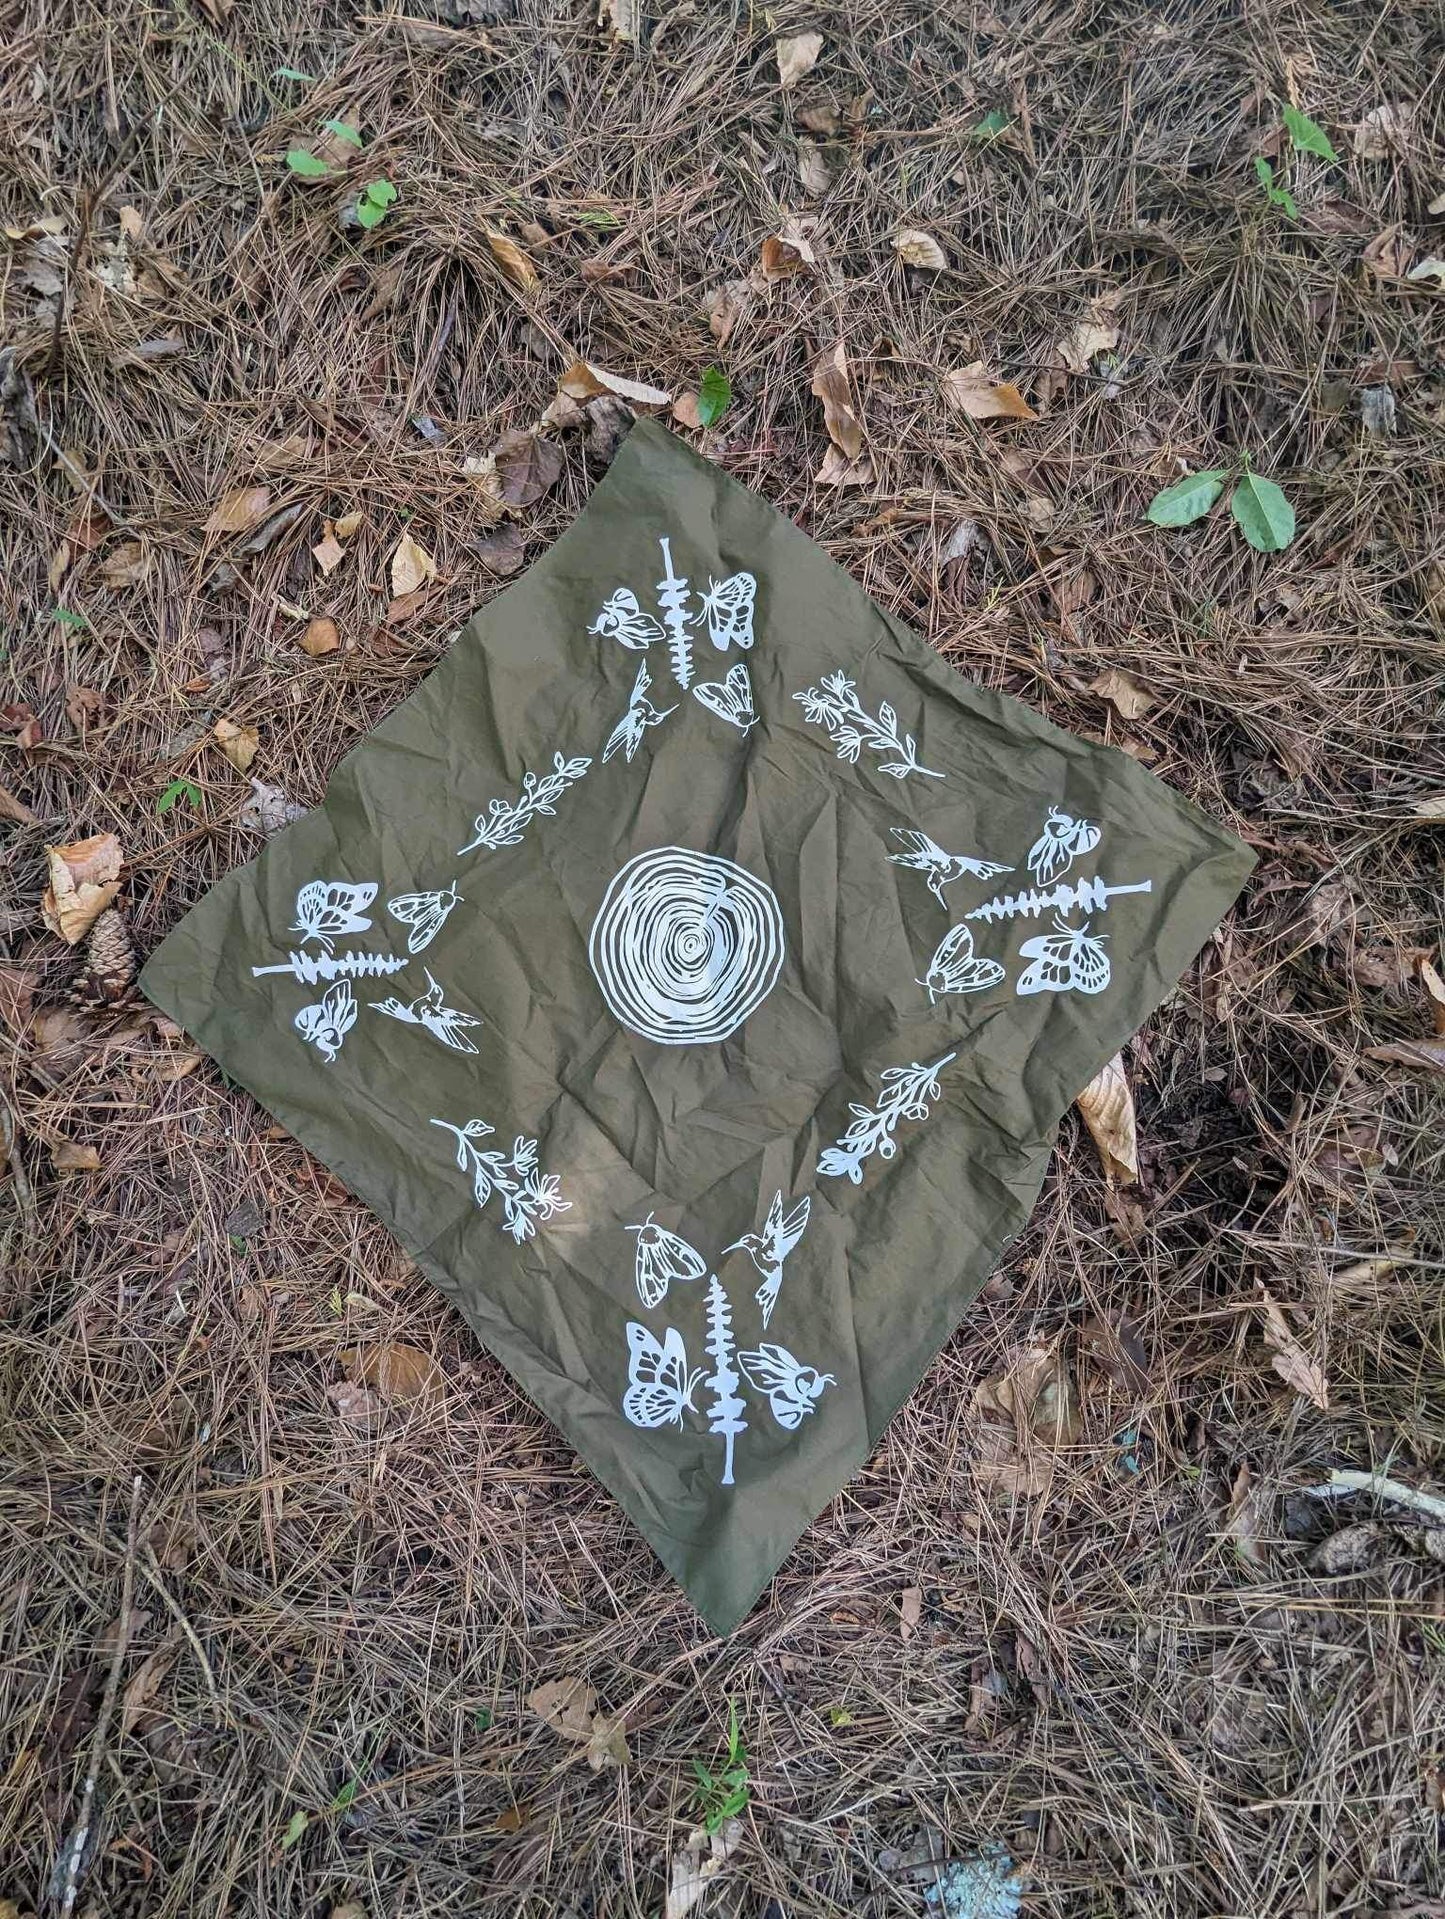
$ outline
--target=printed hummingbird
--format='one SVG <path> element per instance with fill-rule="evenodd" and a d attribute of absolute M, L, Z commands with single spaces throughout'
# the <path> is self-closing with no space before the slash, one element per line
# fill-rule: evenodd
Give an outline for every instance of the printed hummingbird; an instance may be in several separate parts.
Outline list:
<path fill-rule="evenodd" d="M 785 1259 L 801 1238 L 809 1221 L 811 1197 L 805 1195 L 785 1218 L 783 1212 L 784 1194 L 778 1190 L 771 1204 L 765 1224 L 760 1232 L 746 1234 L 723 1251 L 746 1250 L 765 1281 L 754 1296 L 762 1311 L 762 1324 L 766 1329 L 780 1289 Z"/>
<path fill-rule="evenodd" d="M 656 725 L 675 711 L 676 707 L 659 712 L 646 696 L 651 682 L 646 663 L 642 661 L 628 707 L 607 741 L 601 757 L 605 763 L 620 749 L 624 751 L 626 761 L 630 763 L 648 727 Z"/>
<path fill-rule="evenodd" d="M 894 827 L 890 831 L 908 851 L 888 857 L 891 862 L 926 873 L 930 888 L 941 905 L 947 906 L 943 891 L 943 887 L 965 874 L 981 879 L 989 879 L 1013 870 L 1010 866 L 948 853 L 923 831 Z"/>
<path fill-rule="evenodd" d="M 368 1002 L 374 1009 L 403 1022 L 422 1025 L 444 1044 L 456 1051 L 475 1055 L 479 1049 L 466 1030 L 484 1024 L 479 1018 L 446 1006 L 443 1002 L 444 989 L 427 969 L 428 991 L 408 1004 L 393 996 L 379 1002 Z"/>

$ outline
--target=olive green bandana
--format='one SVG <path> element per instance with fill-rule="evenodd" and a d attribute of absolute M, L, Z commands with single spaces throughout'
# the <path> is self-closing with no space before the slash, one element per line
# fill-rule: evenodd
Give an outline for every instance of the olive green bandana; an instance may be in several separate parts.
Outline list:
<path fill-rule="evenodd" d="M 637 426 L 579 520 L 532 570 L 475 617 L 448 659 L 340 765 L 325 802 L 215 887 L 150 960 L 144 989 L 379 1215 L 617 1498 L 714 1630 L 734 1628 L 811 1519 L 860 1466 L 1031 1210 L 1060 1115 L 1171 988 L 1243 884 L 1250 853 L 1129 758 L 1062 733 L 1016 702 L 967 684 L 774 510 L 651 422 Z"/>

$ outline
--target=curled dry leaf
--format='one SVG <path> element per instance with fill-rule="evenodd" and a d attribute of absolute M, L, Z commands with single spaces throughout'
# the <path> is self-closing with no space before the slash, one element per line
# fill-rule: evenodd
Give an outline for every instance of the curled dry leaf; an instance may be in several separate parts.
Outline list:
<path fill-rule="evenodd" d="M 839 447 L 830 444 L 825 452 L 823 460 L 814 478 L 815 484 L 822 486 L 859 487 L 873 484 L 876 478 L 875 468 L 869 455 L 865 453 L 851 462 Z"/>
<path fill-rule="evenodd" d="M 431 555 L 408 533 L 404 532 L 391 556 L 390 571 L 392 593 L 395 598 L 403 598 L 431 582 L 437 575 L 437 567 Z"/>
<path fill-rule="evenodd" d="M 149 554 L 144 544 L 138 541 L 126 541 L 105 555 L 101 563 L 101 576 L 104 586 L 113 591 L 143 583 L 149 572 Z"/>
<path fill-rule="evenodd" d="M 921 1589 L 915 1586 L 904 1589 L 900 1595 L 899 1605 L 900 1619 L 900 1636 L 905 1640 L 910 1639 L 918 1627 L 921 1618 L 922 1602 Z"/>
<path fill-rule="evenodd" d="M 578 401 L 590 400 L 604 394 L 610 394 L 636 406 L 669 407 L 674 396 L 669 392 L 613 373 L 592 363 L 576 360 L 564 372 L 559 382 L 559 391 Z"/>
<path fill-rule="evenodd" d="M 1263 1538 L 1270 1529 L 1273 1501 L 1256 1483 L 1248 1463 L 1241 1465 L 1234 1481 L 1224 1527 L 1225 1533 L 1234 1543 L 1240 1559 L 1256 1570 L 1267 1570 L 1271 1561 Z"/>
<path fill-rule="evenodd" d="M 1398 280 L 1406 278 L 1415 253 L 1414 244 L 1401 227 L 1396 224 L 1382 231 L 1363 248 L 1361 259 L 1366 268 L 1380 280 Z"/>
<path fill-rule="evenodd" d="M 615 41 L 635 46 L 639 44 L 641 29 L 641 14 L 639 0 L 601 0 L 598 11 L 598 26 Z"/>
<path fill-rule="evenodd" d="M 528 254 L 508 236 L 487 226 L 485 232 L 489 248 L 505 277 L 521 290 L 528 293 L 534 291 L 540 283 L 540 277 L 536 267 Z"/>
<path fill-rule="evenodd" d="M 318 616 L 311 619 L 296 641 L 304 652 L 313 658 L 318 658 L 338 650 L 341 644 L 339 632 L 335 621 L 325 616 Z"/>
<path fill-rule="evenodd" d="M 1141 718 L 1155 706 L 1154 698 L 1126 671 L 1111 668 L 1097 676 L 1088 686 L 1088 690 L 1109 702 L 1124 721 L 1133 721 Z"/>
<path fill-rule="evenodd" d="M 764 282 L 771 285 L 816 264 L 816 254 L 808 235 L 808 227 L 797 221 L 788 223 L 778 234 L 765 237 L 760 251 L 759 266 Z"/>
<path fill-rule="evenodd" d="M 1417 970 L 1420 981 L 1429 999 L 1434 1028 L 1436 1035 L 1445 1035 L 1445 981 L 1429 959 L 1422 956 L 1417 960 Z"/>
<path fill-rule="evenodd" d="M 1043 1344 L 1031 1344 L 1022 1350 L 1007 1373 L 987 1379 L 976 1389 L 967 1419 L 974 1438 L 974 1473 L 983 1484 L 1010 1493 L 1034 1496 L 1048 1492 L 1060 1452 L 1071 1446 L 1078 1436 L 1079 1422 L 1071 1373 L 1057 1349 Z"/>
<path fill-rule="evenodd" d="M 259 735 L 256 728 L 239 724 L 228 717 L 223 716 L 216 721 L 212 730 L 214 740 L 224 756 L 239 773 L 246 774 L 255 759 L 259 746 Z"/>
<path fill-rule="evenodd" d="M 753 298 L 753 287 L 747 279 L 732 279 L 717 287 L 708 295 L 704 308 L 711 334 L 720 346 L 725 345 L 736 325 Z"/>
<path fill-rule="evenodd" d="M 248 532 L 254 528 L 265 518 L 271 503 L 271 491 L 262 485 L 236 490 L 226 495 L 216 507 L 207 522 L 205 530 L 208 535 L 220 536 Z"/>
<path fill-rule="evenodd" d="M 800 184 L 804 193 L 813 198 L 826 194 L 831 184 L 831 173 L 823 146 L 814 140 L 799 140 L 797 144 L 797 155 Z"/>
<path fill-rule="evenodd" d="M 492 455 L 503 498 L 510 505 L 526 507 L 536 503 L 559 479 L 563 465 L 562 453 L 555 441 L 534 432 L 516 431 L 506 435 L 497 443 Z"/>
<path fill-rule="evenodd" d="M 110 832 L 72 843 L 46 847 L 49 883 L 42 898 L 42 914 L 47 927 L 73 946 L 89 932 L 96 919 L 110 906 L 120 889 L 121 846 L 117 837 Z"/>
<path fill-rule="evenodd" d="M 374 1389 L 383 1400 L 403 1404 L 429 1396 L 445 1384 L 445 1375 L 434 1358 L 419 1348 L 398 1341 L 342 1349 L 339 1355 L 340 1362 L 352 1382 Z"/>
<path fill-rule="evenodd" d="M 338 539 L 347 540 L 352 539 L 361 528 L 364 522 L 364 514 L 359 510 L 353 510 L 335 519 L 332 530 Z"/>
<path fill-rule="evenodd" d="M 312 550 L 313 556 L 324 575 L 329 575 L 346 557 L 346 549 L 336 535 L 332 525 L 328 523 L 324 537 Z"/>
<path fill-rule="evenodd" d="M 1291 1328 L 1282 1309 L 1265 1288 L 1261 1288 L 1265 1319 L 1263 1333 L 1265 1344 L 1271 1351 L 1274 1370 L 1297 1392 L 1311 1400 L 1322 1412 L 1330 1411 L 1327 1381 L 1322 1368 L 1307 1353 Z"/>
<path fill-rule="evenodd" d="M 789 90 L 811 71 L 818 61 L 824 45 L 824 36 L 816 32 L 808 32 L 799 35 L 776 39 L 774 47 L 782 89 Z"/>
<path fill-rule="evenodd" d="M 743 1837 L 744 1827 L 739 1819 L 726 1820 L 718 1832 L 709 1835 L 705 1828 L 694 1829 L 672 1860 L 663 1919 L 687 1919 L 705 1897 Z"/>
<path fill-rule="evenodd" d="M 701 429 L 702 423 L 699 407 L 699 393 L 690 390 L 680 394 L 674 402 L 671 411 L 671 417 L 678 424 L 688 429 L 697 430 Z"/>
<path fill-rule="evenodd" d="M 13 823 L 25 825 L 38 823 L 38 816 L 4 785 L 0 783 L 0 820 L 7 820 Z"/>
<path fill-rule="evenodd" d="M 811 392 L 822 402 L 825 428 L 832 443 L 848 462 L 857 461 L 863 452 L 863 430 L 855 409 L 844 343 L 840 340 L 818 357 L 813 369 Z"/>
<path fill-rule="evenodd" d="M 1117 347 L 1119 336 L 1116 315 L 1120 296 L 1116 292 L 1098 296 L 1091 302 L 1088 317 L 1079 322 L 1057 341 L 1055 351 L 1059 362 L 1068 372 L 1078 375 L 1086 375 L 1095 356 Z"/>
<path fill-rule="evenodd" d="M 1121 1053 L 1116 1053 L 1094 1077 L 1079 1096 L 1076 1103 L 1096 1146 L 1107 1178 L 1125 1183 L 1137 1181 L 1139 1174 L 1135 1109 Z"/>
<path fill-rule="evenodd" d="M 901 229 L 892 236 L 891 244 L 903 263 L 909 267 L 935 272 L 947 269 L 948 260 L 939 241 L 930 233 L 917 229 Z"/>
<path fill-rule="evenodd" d="M 995 383 L 990 380 L 983 361 L 977 361 L 966 367 L 952 370 L 943 376 L 940 389 L 946 404 L 975 420 L 1002 418 L 1033 420 L 1038 416 L 1013 383 Z"/>
<path fill-rule="evenodd" d="M 281 787 L 251 779 L 252 796 L 240 807 L 237 823 L 241 828 L 268 836 L 305 815 L 307 808 L 290 799 Z"/>
<path fill-rule="evenodd" d="M 1412 1040 L 1405 1039 L 1366 1049 L 1364 1057 L 1384 1063 L 1396 1064 L 1445 1073 L 1445 1038 Z"/>

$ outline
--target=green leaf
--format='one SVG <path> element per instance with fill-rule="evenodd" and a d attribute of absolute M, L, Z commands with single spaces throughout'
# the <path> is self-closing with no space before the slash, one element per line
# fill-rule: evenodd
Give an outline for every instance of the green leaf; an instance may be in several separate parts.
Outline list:
<path fill-rule="evenodd" d="M 52 617 L 59 623 L 72 630 L 83 630 L 89 628 L 89 621 L 85 615 L 62 606 L 57 606 L 53 611 Z"/>
<path fill-rule="evenodd" d="M 200 789 L 187 779 L 178 777 L 172 780 L 157 798 L 156 807 L 157 814 L 162 816 L 168 813 L 182 797 L 193 807 L 198 806 L 202 797 Z"/>
<path fill-rule="evenodd" d="M 1285 189 L 1274 184 L 1274 169 L 1269 161 L 1261 157 L 1255 157 L 1255 168 L 1256 174 L 1265 192 L 1269 204 L 1279 207 L 1291 221 L 1298 218 L 1298 208 L 1293 196 Z"/>
<path fill-rule="evenodd" d="M 480 1708 L 473 1715 L 473 1725 L 475 1730 L 484 1733 L 492 1728 L 493 1720 L 492 1712 L 486 1708 Z"/>
<path fill-rule="evenodd" d="M 1329 139 L 1323 130 L 1313 119 L 1291 104 L 1285 104 L 1282 113 L 1283 122 L 1296 151 L 1313 153 L 1328 161 L 1336 161 L 1338 157 Z"/>
<path fill-rule="evenodd" d="M 312 84 L 317 84 L 316 77 L 291 67 L 282 66 L 274 70 L 272 77 L 297 83 Z"/>
<path fill-rule="evenodd" d="M 331 170 L 328 163 L 305 149 L 295 148 L 287 152 L 285 158 L 287 167 L 294 173 L 303 178 L 319 178 L 328 175 Z"/>
<path fill-rule="evenodd" d="M 1262 552 L 1276 552 L 1284 550 L 1294 538 L 1296 526 L 1294 510 L 1277 483 L 1247 470 L 1234 489 L 1230 503 L 1230 512 L 1251 546 Z"/>
<path fill-rule="evenodd" d="M 363 139 L 358 129 L 346 122 L 336 119 L 328 119 L 322 123 L 323 130 L 329 132 L 336 138 L 359 149 L 363 147 Z"/>
<path fill-rule="evenodd" d="M 1272 189 L 1274 175 L 1273 165 L 1266 158 L 1256 156 L 1254 163 L 1254 168 L 1258 179 L 1268 194 Z"/>
<path fill-rule="evenodd" d="M 834 1728 L 841 1729 L 853 1723 L 853 1715 L 842 1706 L 834 1705 L 827 1708 L 830 1723 Z"/>
<path fill-rule="evenodd" d="M 372 230 L 386 217 L 386 208 L 374 205 L 368 200 L 363 199 L 358 204 L 355 210 L 358 223 L 366 230 Z"/>
<path fill-rule="evenodd" d="M 360 1789 L 361 1782 L 359 1778 L 351 1778 L 337 1792 L 332 1801 L 329 1810 L 334 1813 L 341 1813 L 349 1809 L 355 1800 Z"/>
<path fill-rule="evenodd" d="M 1212 469 L 1194 473 L 1157 493 L 1146 510 L 1146 518 L 1153 524 L 1163 527 L 1177 527 L 1189 525 L 1203 517 L 1220 497 L 1227 474 L 1225 469 Z"/>
<path fill-rule="evenodd" d="M 390 206 L 397 198 L 397 189 L 386 178 L 370 182 L 365 188 L 356 208 L 356 216 L 360 225 L 367 230 L 375 228 L 385 217 Z"/>
<path fill-rule="evenodd" d="M 579 223 L 601 230 L 615 230 L 622 224 L 617 216 L 605 209 L 588 208 L 579 212 L 576 217 Z"/>
<path fill-rule="evenodd" d="M 388 180 L 384 178 L 369 182 L 364 193 L 368 201 L 383 208 L 390 206 L 398 198 L 398 189 Z"/>
<path fill-rule="evenodd" d="M 731 403 L 732 393 L 730 382 L 726 374 L 716 366 L 709 366 L 704 371 L 699 382 L 698 405 L 698 417 L 703 427 L 710 427 L 721 417 Z"/>
<path fill-rule="evenodd" d="M 974 141 L 981 143 L 993 142 L 1007 132 L 1011 124 L 1009 116 L 995 108 L 985 115 L 973 130 L 971 136 Z"/>
<path fill-rule="evenodd" d="M 280 1845 L 283 1852 L 291 1849 L 302 1837 L 309 1827 L 309 1815 L 303 1810 L 298 1810 L 292 1816 L 281 1838 Z"/>

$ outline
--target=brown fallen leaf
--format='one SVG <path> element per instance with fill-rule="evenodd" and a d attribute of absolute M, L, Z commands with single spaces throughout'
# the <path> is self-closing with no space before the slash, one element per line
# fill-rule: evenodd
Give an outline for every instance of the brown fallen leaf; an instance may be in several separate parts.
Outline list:
<path fill-rule="evenodd" d="M 1232 1541 L 1241 1560 L 1254 1569 L 1264 1571 L 1270 1567 L 1270 1556 L 1263 1539 L 1271 1523 L 1273 1501 L 1262 1489 L 1256 1486 L 1251 1468 L 1245 1463 L 1240 1466 L 1234 1481 L 1223 1530 Z"/>
<path fill-rule="evenodd" d="M 669 1882 L 662 1919 L 687 1919 L 705 1897 L 743 1838 L 744 1828 L 740 1819 L 730 1818 L 716 1832 L 709 1834 L 705 1827 L 696 1828 L 689 1834 L 685 1843 L 673 1856 L 670 1867 Z"/>
<path fill-rule="evenodd" d="M 338 1417 L 347 1424 L 362 1428 L 371 1428 L 380 1423 L 384 1415 L 383 1403 L 369 1388 L 347 1381 L 328 1388 L 327 1395 L 335 1407 Z"/>
<path fill-rule="evenodd" d="M 38 816 L 4 785 L 0 783 L 0 820 L 7 820 L 13 823 L 26 825 L 38 823 Z"/>
<path fill-rule="evenodd" d="M 101 576 L 103 584 L 112 591 L 143 583 L 148 574 L 150 562 L 147 548 L 141 541 L 126 541 L 105 555 L 101 563 Z"/>
<path fill-rule="evenodd" d="M 432 1356 L 417 1347 L 397 1342 L 383 1342 L 365 1346 L 345 1348 L 337 1355 L 351 1382 L 373 1388 L 383 1400 L 403 1404 L 430 1396 L 445 1384 L 445 1374 Z"/>
<path fill-rule="evenodd" d="M 531 1816 L 532 1809 L 530 1804 L 525 1802 L 512 1805 L 501 1812 L 493 1822 L 493 1830 L 500 1834 L 511 1834 L 519 1831 L 524 1827 Z"/>
<path fill-rule="evenodd" d="M 622 1715 L 610 1717 L 598 1712 L 593 1719 L 588 1744 L 587 1758 L 590 1769 L 597 1773 L 609 1768 L 625 1768 L 630 1764 L 631 1756 L 625 1733 Z"/>
<path fill-rule="evenodd" d="M 822 402 L 825 428 L 831 441 L 847 462 L 857 461 L 863 453 L 864 439 L 862 426 L 855 410 L 845 348 L 841 339 L 818 357 L 813 368 L 811 392 Z"/>
<path fill-rule="evenodd" d="M 774 49 L 778 67 L 781 87 L 786 91 L 794 87 L 816 65 L 825 43 L 822 33 L 808 32 L 803 34 L 775 39 Z"/>
<path fill-rule="evenodd" d="M 528 1708 L 555 1730 L 572 1739 L 586 1742 L 591 1738 L 593 1714 L 597 1698 L 596 1691 L 577 1675 L 547 1682 L 535 1689 L 527 1698 Z"/>
<path fill-rule="evenodd" d="M 1068 372 L 1081 376 L 1087 374 L 1095 355 L 1112 350 L 1118 344 L 1119 334 L 1116 317 L 1120 296 L 1117 292 L 1098 296 L 1091 302 L 1088 317 L 1080 321 L 1056 342 L 1055 351 L 1059 361 Z"/>
<path fill-rule="evenodd" d="M 698 392 L 690 390 L 679 394 L 671 409 L 671 418 L 678 424 L 691 430 L 700 430 L 702 426 L 700 411 L 700 396 Z"/>
<path fill-rule="evenodd" d="M 216 744 L 229 763 L 241 774 L 247 773 L 255 758 L 259 747 L 259 734 L 255 727 L 240 724 L 223 715 L 213 724 L 212 735 Z"/>
<path fill-rule="evenodd" d="M 82 733 L 98 718 L 103 709 L 103 697 L 97 690 L 81 685 L 73 685 L 68 688 L 65 704 L 67 714 L 75 728 Z"/>
<path fill-rule="evenodd" d="M 713 289 L 708 296 L 703 309 L 708 320 L 709 330 L 720 347 L 726 344 L 738 321 L 752 302 L 753 289 L 748 280 L 739 278 L 728 281 Z"/>
<path fill-rule="evenodd" d="M 249 532 L 265 518 L 271 503 L 271 491 L 262 485 L 236 490 L 226 495 L 213 511 L 205 525 L 206 534 L 217 536 Z"/>
<path fill-rule="evenodd" d="M 818 471 L 814 477 L 815 484 L 822 486 L 856 487 L 872 485 L 877 477 L 871 457 L 866 453 L 851 462 L 839 447 L 830 444 L 826 450 Z"/>
<path fill-rule="evenodd" d="M 1138 720 L 1154 708 L 1155 700 L 1128 672 L 1111 667 L 1089 683 L 1088 690 L 1109 702 L 1124 721 Z"/>
<path fill-rule="evenodd" d="M 529 255 L 508 236 L 487 226 L 485 230 L 488 245 L 504 276 L 524 292 L 531 293 L 539 286 L 540 278 L 537 269 Z"/>
<path fill-rule="evenodd" d="M 1265 1343 L 1271 1352 L 1273 1368 L 1294 1390 L 1310 1400 L 1324 1413 L 1330 1410 L 1327 1382 L 1322 1368 L 1306 1352 L 1291 1328 L 1282 1309 L 1266 1289 L 1260 1287 L 1265 1316 L 1263 1335 Z"/>
<path fill-rule="evenodd" d="M 1107 1178 L 1128 1184 L 1137 1181 L 1139 1173 L 1135 1108 L 1121 1053 L 1116 1053 L 1094 1077 L 1078 1097 L 1076 1103 L 1094 1141 Z"/>
<path fill-rule="evenodd" d="M 797 143 L 797 157 L 800 185 L 803 192 L 811 198 L 820 197 L 828 192 L 832 178 L 824 148 L 818 141 L 801 139 Z"/>
<path fill-rule="evenodd" d="M 337 518 L 333 524 L 333 531 L 340 540 L 348 540 L 354 537 L 364 524 L 364 514 L 357 508 Z"/>
<path fill-rule="evenodd" d="M 945 403 L 975 420 L 1002 418 L 1033 420 L 1039 417 L 1012 382 L 995 383 L 990 380 L 983 361 L 977 361 L 966 367 L 952 370 L 943 376 L 939 386 Z"/>
<path fill-rule="evenodd" d="M 1034 1342 L 1020 1351 L 1007 1373 L 984 1380 L 976 1390 L 967 1413 L 974 1441 L 973 1473 L 984 1484 L 1010 1493 L 1036 1496 L 1048 1492 L 1060 1452 L 1073 1445 L 1078 1435 L 1079 1421 L 1070 1372 L 1057 1348 Z"/>
<path fill-rule="evenodd" d="M 100 1155 L 95 1147 L 66 1140 L 51 1143 L 50 1151 L 52 1162 L 58 1172 L 87 1172 L 99 1170 L 101 1165 Z"/>
<path fill-rule="evenodd" d="M 816 264 L 816 254 L 806 233 L 798 225 L 792 225 L 777 234 L 766 236 L 760 249 L 759 266 L 765 284 L 774 284 Z"/>
<path fill-rule="evenodd" d="M 1099 1367 L 1117 1388 L 1140 1397 L 1149 1391 L 1151 1384 L 1151 1370 L 1148 1350 L 1136 1324 L 1127 1314 L 1120 1312 L 1102 1316 L 1091 1316 L 1080 1328 L 1080 1347 Z"/>
<path fill-rule="evenodd" d="M 617 375 L 592 363 L 576 360 L 566 370 L 559 381 L 559 390 L 575 400 L 586 401 L 604 394 L 610 394 L 636 406 L 669 407 L 674 396 L 668 391 Z"/>
<path fill-rule="evenodd" d="M 918 1627 L 921 1618 L 922 1600 L 921 1589 L 915 1586 L 903 1590 L 899 1598 L 900 1636 L 905 1641 L 912 1637 Z"/>
<path fill-rule="evenodd" d="M 1368 111 L 1354 128 L 1353 137 L 1354 152 L 1359 158 L 1374 161 L 1387 159 L 1396 148 L 1403 150 L 1410 138 L 1414 116 L 1413 104 L 1404 102 L 1378 104 Z"/>
<path fill-rule="evenodd" d="M 1437 1035 L 1445 1035 L 1445 981 L 1428 958 L 1420 956 L 1416 963 L 1418 977 L 1430 1001 L 1434 1030 Z"/>
<path fill-rule="evenodd" d="M 1415 253 L 1414 244 L 1399 225 L 1392 225 L 1380 233 L 1363 248 L 1361 259 L 1366 268 L 1380 280 L 1400 280 L 1406 277 Z"/>
<path fill-rule="evenodd" d="M 328 522 L 324 537 L 312 550 L 313 556 L 324 575 L 329 575 L 346 558 L 346 548 L 337 537 L 331 523 Z"/>
<path fill-rule="evenodd" d="M 322 657 L 339 649 L 341 642 L 339 632 L 335 621 L 325 616 L 318 616 L 311 619 L 297 638 L 297 644 L 312 658 Z"/>
<path fill-rule="evenodd" d="M 391 556 L 390 571 L 392 593 L 395 598 L 403 598 L 437 578 L 437 567 L 431 555 L 408 533 L 403 533 Z"/>
<path fill-rule="evenodd" d="M 1365 1049 L 1364 1057 L 1384 1063 L 1390 1063 L 1445 1073 L 1445 1038 L 1412 1040 L 1404 1039 Z"/>
<path fill-rule="evenodd" d="M 125 1686 L 121 1707 L 121 1731 L 124 1736 L 136 1729 L 138 1723 L 151 1717 L 153 1703 L 182 1643 L 178 1635 L 163 1642 L 145 1658 Z"/>
<path fill-rule="evenodd" d="M 938 241 L 932 234 L 920 229 L 901 229 L 892 236 L 891 243 L 902 262 L 909 267 L 935 272 L 945 270 L 948 265 L 947 257 Z"/>
<path fill-rule="evenodd" d="M 529 506 L 541 499 L 560 477 L 563 466 L 562 453 L 556 442 L 535 432 L 517 431 L 503 436 L 491 453 L 504 501 L 515 506 Z"/>
<path fill-rule="evenodd" d="M 79 942 L 120 891 L 121 846 L 114 833 L 103 833 L 81 841 L 46 848 L 49 882 L 42 899 L 42 913 L 46 926 L 72 946 Z"/>
<path fill-rule="evenodd" d="M 520 529 L 514 525 L 508 524 L 495 531 L 483 535 L 471 542 L 471 548 L 490 572 L 500 577 L 508 577 L 519 571 L 524 561 L 524 541 Z"/>

